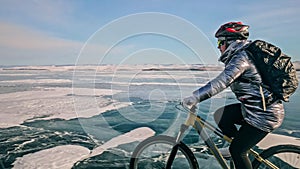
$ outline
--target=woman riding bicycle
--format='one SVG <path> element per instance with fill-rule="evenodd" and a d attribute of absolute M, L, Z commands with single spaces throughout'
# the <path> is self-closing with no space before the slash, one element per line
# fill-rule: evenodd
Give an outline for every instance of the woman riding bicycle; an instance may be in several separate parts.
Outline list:
<path fill-rule="evenodd" d="M 280 126 L 284 117 L 284 108 L 281 100 L 275 98 L 269 90 L 257 84 L 261 83 L 262 79 L 253 62 L 242 48 L 248 43 L 249 32 L 248 30 L 249 26 L 245 25 L 241 22 L 230 22 L 221 26 L 216 32 L 215 37 L 218 38 L 218 47 L 221 53 L 219 60 L 225 64 L 225 68 L 217 77 L 210 81 L 204 86 L 193 92 L 192 96 L 183 99 L 184 104 L 190 105 L 194 105 L 215 95 L 230 86 L 231 89 L 235 94 L 239 102 L 219 108 L 214 115 L 216 122 L 225 135 L 234 138 L 229 148 L 230 153 L 237 169 L 252 169 L 251 163 L 248 157 L 248 151 L 260 141 L 269 133 Z M 242 125 L 238 130 L 235 125 L 235 124 Z M 249 79 L 253 82 L 242 80 L 244 79 Z"/>

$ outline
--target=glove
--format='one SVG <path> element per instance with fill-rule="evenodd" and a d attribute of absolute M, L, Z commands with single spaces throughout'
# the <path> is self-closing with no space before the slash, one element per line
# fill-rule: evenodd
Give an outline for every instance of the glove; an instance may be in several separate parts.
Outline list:
<path fill-rule="evenodd" d="M 199 103 L 198 99 L 194 96 L 189 96 L 191 97 L 184 98 L 182 102 L 184 103 L 182 104 L 189 106 L 193 106 Z"/>

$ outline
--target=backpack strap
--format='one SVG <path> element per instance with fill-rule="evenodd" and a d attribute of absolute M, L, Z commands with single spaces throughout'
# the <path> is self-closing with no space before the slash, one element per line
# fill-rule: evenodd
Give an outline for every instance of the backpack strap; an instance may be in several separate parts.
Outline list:
<path fill-rule="evenodd" d="M 259 85 L 261 97 L 262 97 L 263 110 L 266 111 L 266 103 L 265 98 L 263 93 L 263 89 L 261 85 Z"/>
<path fill-rule="evenodd" d="M 262 106 L 264 111 L 266 111 L 266 102 L 263 91 L 263 87 L 269 89 L 270 87 L 265 85 L 265 84 L 257 82 L 255 82 L 249 79 L 241 77 L 240 78 L 239 76 L 238 81 L 240 81 L 244 83 L 251 83 L 259 86 L 260 93 L 262 100 Z"/>

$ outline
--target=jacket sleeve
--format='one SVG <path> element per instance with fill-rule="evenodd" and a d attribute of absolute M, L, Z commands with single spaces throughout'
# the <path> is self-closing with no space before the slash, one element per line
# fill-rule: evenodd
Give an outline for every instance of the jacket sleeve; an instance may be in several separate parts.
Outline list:
<path fill-rule="evenodd" d="M 210 81 L 204 86 L 193 92 L 193 95 L 197 98 L 199 102 L 203 101 L 217 94 L 225 89 L 229 86 L 242 74 L 243 74 L 245 70 L 249 67 L 249 63 L 246 57 L 245 57 L 241 55 L 234 55 L 231 59 L 226 65 L 224 69 L 217 77 Z"/>

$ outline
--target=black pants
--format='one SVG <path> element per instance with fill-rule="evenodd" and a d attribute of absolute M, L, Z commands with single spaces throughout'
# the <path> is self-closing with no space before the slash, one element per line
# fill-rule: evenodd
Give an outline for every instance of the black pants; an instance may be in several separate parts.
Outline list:
<path fill-rule="evenodd" d="M 215 120 L 219 127 L 223 132 L 226 135 L 234 138 L 229 148 L 232 157 L 235 165 L 236 169 L 252 169 L 251 163 L 248 157 L 248 150 L 254 146 L 268 134 L 268 133 L 250 125 L 244 121 L 241 111 L 241 103 L 236 103 L 238 104 L 233 104 L 222 107 L 217 110 L 214 115 Z M 235 124 L 242 125 L 238 130 Z"/>

